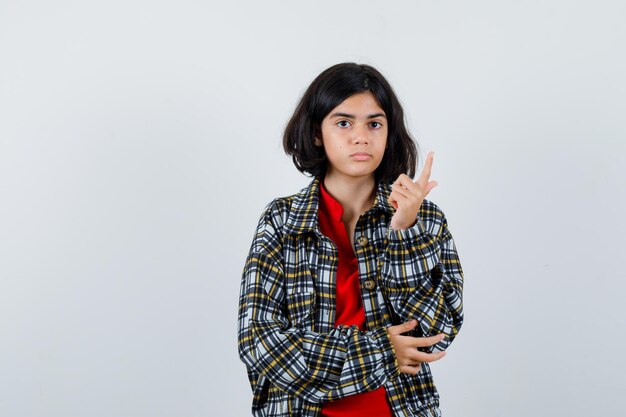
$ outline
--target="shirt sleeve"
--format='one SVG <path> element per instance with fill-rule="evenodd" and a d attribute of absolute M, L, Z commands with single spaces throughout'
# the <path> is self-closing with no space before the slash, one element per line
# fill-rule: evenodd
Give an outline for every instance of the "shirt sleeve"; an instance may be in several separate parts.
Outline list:
<path fill-rule="evenodd" d="M 384 286 L 396 320 L 401 322 L 417 318 L 418 326 L 412 335 L 419 336 L 429 336 L 444 333 L 446 337 L 433 347 L 425 350 L 434 352 L 446 349 L 457 335 L 463 323 L 463 305 L 462 301 L 463 283 L 463 273 L 456 247 L 443 212 L 433 203 L 425 200 L 418 216 L 418 220 L 413 227 L 402 230 L 388 229 L 388 245 L 383 256 L 382 274 Z"/>
<path fill-rule="evenodd" d="M 312 312 L 315 306 L 314 297 L 295 297 L 284 293 L 285 270 L 282 260 L 281 239 L 271 222 L 262 219 L 244 268 L 240 292 L 238 326 L 238 344 L 240 357 L 250 372 L 263 375 L 279 388 L 291 395 L 298 396 L 309 402 L 319 402 L 337 399 L 378 388 L 390 378 L 394 378 L 400 373 L 387 329 L 379 328 L 364 332 L 353 326 L 340 325 L 328 333 L 316 333 L 291 322 L 287 310 L 288 299 L 299 310 Z"/>

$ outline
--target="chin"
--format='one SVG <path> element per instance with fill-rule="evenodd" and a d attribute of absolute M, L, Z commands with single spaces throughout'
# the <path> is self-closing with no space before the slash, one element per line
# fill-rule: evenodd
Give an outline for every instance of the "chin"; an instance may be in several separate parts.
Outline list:
<path fill-rule="evenodd" d="M 338 175 L 351 178 L 355 178 L 374 177 L 375 175 L 375 169 L 372 167 L 350 167 L 353 169 L 339 170 L 335 169 L 331 175 Z"/>
<path fill-rule="evenodd" d="M 361 172 L 349 174 L 352 177 L 359 178 L 370 177 L 374 177 L 375 171 L 369 171 L 365 172 Z"/>

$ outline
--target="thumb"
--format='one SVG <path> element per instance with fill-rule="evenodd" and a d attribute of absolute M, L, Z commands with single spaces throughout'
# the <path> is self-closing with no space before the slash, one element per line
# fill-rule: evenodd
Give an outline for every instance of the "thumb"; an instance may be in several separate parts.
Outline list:
<path fill-rule="evenodd" d="M 430 193 L 431 190 L 438 185 L 438 182 L 436 181 L 432 181 L 428 183 L 427 186 L 426 194 Z"/>
<path fill-rule="evenodd" d="M 389 327 L 389 331 L 390 333 L 395 335 L 405 333 L 415 328 L 417 324 L 417 320 L 413 319 L 413 320 L 408 321 L 399 325 Z"/>

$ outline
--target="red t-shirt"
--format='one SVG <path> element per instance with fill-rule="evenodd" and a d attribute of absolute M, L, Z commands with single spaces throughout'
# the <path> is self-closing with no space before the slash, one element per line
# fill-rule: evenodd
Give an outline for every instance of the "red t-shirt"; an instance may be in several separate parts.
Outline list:
<path fill-rule="evenodd" d="M 344 224 L 341 218 L 343 214 L 343 206 L 328 193 L 321 182 L 320 186 L 319 223 L 321 232 L 332 240 L 338 248 L 338 262 L 336 278 L 336 315 L 335 326 L 340 324 L 349 325 L 357 325 L 361 330 L 365 330 L 365 314 L 361 297 L 358 267 L 358 263 Z M 375 390 L 349 396 L 339 400 L 323 403 L 322 408 L 322 416 L 329 417 L 392 417 L 392 413 L 386 398 L 386 391 L 383 386 Z"/>

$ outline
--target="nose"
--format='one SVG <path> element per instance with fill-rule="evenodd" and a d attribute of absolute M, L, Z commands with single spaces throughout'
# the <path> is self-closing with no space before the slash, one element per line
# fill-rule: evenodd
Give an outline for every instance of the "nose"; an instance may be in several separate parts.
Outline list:
<path fill-rule="evenodd" d="M 353 141 L 357 144 L 368 144 L 369 142 L 369 136 L 367 128 L 367 126 L 357 125 L 356 125 L 353 131 Z"/>

